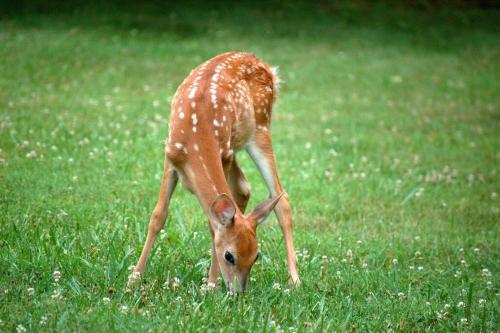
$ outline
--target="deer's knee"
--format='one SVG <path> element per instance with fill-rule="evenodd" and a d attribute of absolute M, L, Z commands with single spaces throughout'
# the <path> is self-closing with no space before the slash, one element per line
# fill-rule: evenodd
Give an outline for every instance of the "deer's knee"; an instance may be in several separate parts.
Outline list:
<path fill-rule="evenodd" d="M 290 205 L 286 197 L 283 197 L 277 205 L 275 209 L 280 224 L 282 228 L 291 228 L 293 223 L 292 214 L 292 210 Z"/>

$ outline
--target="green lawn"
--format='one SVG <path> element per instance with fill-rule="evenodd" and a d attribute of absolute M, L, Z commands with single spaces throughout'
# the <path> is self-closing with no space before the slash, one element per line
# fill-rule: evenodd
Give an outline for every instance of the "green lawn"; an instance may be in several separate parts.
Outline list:
<path fill-rule="evenodd" d="M 0 331 L 204 331 L 418 331 L 499 331 L 500 261 L 499 207 L 500 125 L 500 11 L 411 9 L 394 6 L 357 6 L 323 2 L 310 6 L 300 3 L 275 2 L 259 10 L 246 3 L 231 7 L 213 4 L 183 7 L 152 5 L 141 7 L 94 4 L 75 13 L 67 8 L 56 12 L 49 2 L 38 15 L 35 7 L 11 8 L 0 19 L 0 301 Z M 227 295 L 224 287 L 207 294 L 200 288 L 208 272 L 210 240 L 207 223 L 194 196 L 179 187 L 175 193 L 166 227 L 156 243 L 142 286 L 131 294 L 126 292 L 127 269 L 138 260 L 160 183 L 171 98 L 178 84 L 201 61 L 228 50 L 250 51 L 279 68 L 284 82 L 273 118 L 273 136 L 280 174 L 291 200 L 295 219 L 294 233 L 302 287 L 289 288 L 282 235 L 274 217 L 258 230 L 261 258 L 253 268 L 248 292 L 238 298 Z M 267 190 L 250 159 L 241 151 L 238 157 L 253 186 L 251 207 L 267 197 Z"/>

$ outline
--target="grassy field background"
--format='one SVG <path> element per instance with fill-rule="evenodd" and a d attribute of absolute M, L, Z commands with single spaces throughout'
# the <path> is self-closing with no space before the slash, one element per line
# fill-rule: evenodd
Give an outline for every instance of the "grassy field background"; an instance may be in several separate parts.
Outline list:
<path fill-rule="evenodd" d="M 0 24 L 0 331 L 278 331 L 442 331 L 499 331 L 499 203 L 500 35 L 498 10 L 424 8 L 403 8 L 397 5 L 338 4 L 333 2 L 272 2 L 257 9 L 248 3 L 189 5 L 113 5 L 95 2 L 81 8 L 70 2 L 59 8 L 50 3 L 24 2 L 4 8 Z M 295 240 L 303 286 L 295 290 L 289 287 L 282 236 L 274 216 L 259 231 L 261 258 L 253 269 L 248 292 L 240 298 L 227 295 L 224 287 L 206 294 L 200 286 L 208 271 L 210 239 L 207 223 L 195 198 L 179 187 L 175 193 L 166 227 L 156 244 L 141 288 L 128 294 L 125 289 L 129 266 L 138 260 L 160 183 L 164 139 L 167 135 L 170 100 L 178 84 L 201 61 L 228 50 L 251 51 L 279 68 L 284 82 L 273 117 L 273 136 L 280 174 L 291 200 L 295 219 Z M 242 152 L 238 156 L 253 186 L 251 207 L 268 196 L 266 189 L 249 158 Z"/>

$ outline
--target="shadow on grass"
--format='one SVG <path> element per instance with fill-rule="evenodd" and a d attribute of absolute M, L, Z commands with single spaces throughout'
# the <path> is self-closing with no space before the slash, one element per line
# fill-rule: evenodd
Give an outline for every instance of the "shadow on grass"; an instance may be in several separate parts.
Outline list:
<path fill-rule="evenodd" d="M 409 5 L 399 1 L 351 2 L 317 1 L 267 1 L 257 4 L 253 1 L 226 2 L 222 1 L 195 1 L 175 2 L 153 1 L 142 3 L 131 1 L 40 1 L 21 0 L 2 4 L 0 10 L 2 21 L 33 28 L 41 27 L 59 29 L 78 27 L 89 29 L 110 29 L 116 32 L 138 32 L 156 34 L 168 34 L 180 39 L 193 39 L 207 36 L 224 38 L 227 34 L 253 38 L 271 38 L 326 42 L 340 38 L 354 38 L 389 43 L 396 42 L 403 45 L 412 45 L 416 43 L 430 49 L 451 49 L 461 47 L 464 42 L 464 35 L 470 35 L 472 40 L 489 35 L 493 38 L 500 32 L 497 22 L 500 18 L 500 11 L 489 1 L 461 2 L 451 2 L 453 6 L 446 6 L 447 1 L 418 1 Z"/>

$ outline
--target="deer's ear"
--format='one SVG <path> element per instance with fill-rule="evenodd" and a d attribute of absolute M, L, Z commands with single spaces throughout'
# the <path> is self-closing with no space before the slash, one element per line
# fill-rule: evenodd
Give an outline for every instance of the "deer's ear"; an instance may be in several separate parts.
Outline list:
<path fill-rule="evenodd" d="M 211 221 L 216 222 L 221 225 L 227 227 L 233 222 L 236 211 L 235 205 L 230 197 L 227 194 L 223 193 L 217 196 L 217 197 L 211 205 L 209 209 L 209 213 Z"/>
<path fill-rule="evenodd" d="M 265 201 L 260 204 L 249 214 L 248 218 L 252 221 L 253 221 L 257 224 L 264 222 L 270 213 L 274 208 L 281 198 L 284 193 L 285 192 L 283 192 Z"/>

